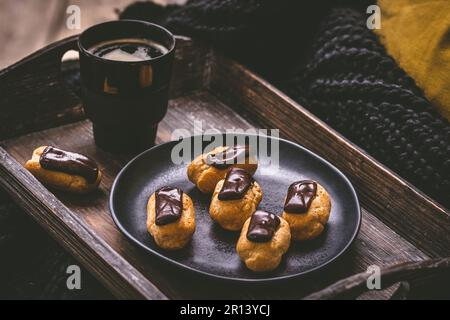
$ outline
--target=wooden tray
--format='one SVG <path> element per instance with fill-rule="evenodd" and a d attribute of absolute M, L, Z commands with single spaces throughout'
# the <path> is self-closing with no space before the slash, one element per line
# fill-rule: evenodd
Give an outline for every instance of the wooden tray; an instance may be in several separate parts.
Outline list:
<path fill-rule="evenodd" d="M 366 270 L 369 265 L 385 266 L 400 262 L 450 255 L 450 213 L 330 128 L 281 92 L 241 65 L 222 56 L 210 48 L 186 38 L 177 37 L 178 43 L 169 110 L 158 131 L 158 142 L 169 141 L 173 129 L 182 128 L 192 130 L 194 121 L 203 120 L 204 128 L 279 128 L 282 137 L 298 142 L 333 163 L 348 176 L 357 189 L 363 210 L 363 220 L 359 236 L 347 254 L 325 270 L 306 279 L 268 286 L 240 286 L 186 274 L 147 254 L 133 245 L 121 234 L 112 221 L 108 208 L 108 195 L 115 176 L 129 159 L 102 151 L 93 142 L 90 122 L 84 118 L 79 99 L 62 80 L 60 72 L 61 56 L 75 46 L 76 37 L 71 37 L 51 45 L 0 72 L 0 141 L 0 184 L 12 197 L 26 211 L 118 297 L 158 299 L 173 298 L 271 298 L 278 299 L 299 298 L 323 288 L 349 275 Z M 23 164 L 30 156 L 34 147 L 46 144 L 52 144 L 82 152 L 97 159 L 105 174 L 99 192 L 83 197 L 51 193 L 23 168 Z M 377 297 L 387 296 L 390 292 L 374 292 Z"/>

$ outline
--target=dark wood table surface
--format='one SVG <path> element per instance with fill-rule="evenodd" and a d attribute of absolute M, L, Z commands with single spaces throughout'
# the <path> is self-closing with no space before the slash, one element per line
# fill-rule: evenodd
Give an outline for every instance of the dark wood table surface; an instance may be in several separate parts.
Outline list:
<path fill-rule="evenodd" d="M 4 44 L 0 56 L 0 68 L 5 67 L 47 44 L 81 31 L 68 30 L 65 25 L 67 16 L 65 12 L 68 5 L 73 4 L 80 5 L 82 12 L 82 29 L 103 21 L 114 19 L 117 15 L 116 10 L 122 8 L 135 0 L 81 0 L 77 1 L 57 0 L 25 0 L 21 1 L 4 0 L 0 1 L 0 39 Z M 334 266 L 333 278 L 323 274 L 323 279 L 306 282 L 312 288 L 318 289 L 339 279 L 336 275 L 344 277 L 354 273 L 364 271 L 369 265 L 376 264 L 380 267 L 406 261 L 427 259 L 429 255 L 413 245 L 369 211 L 363 208 L 363 219 L 360 233 L 354 244 L 342 261 Z M 114 227 L 111 221 L 102 219 L 110 219 L 104 207 L 104 217 L 83 215 L 83 207 L 70 204 L 72 209 L 86 219 L 87 224 L 110 231 L 112 236 L 105 240 L 124 256 L 130 256 L 130 260 L 138 258 L 135 264 L 138 270 L 151 278 L 156 285 L 164 284 L 164 291 L 167 296 L 174 298 L 216 298 L 236 296 L 236 290 L 242 290 L 238 297 L 259 298 L 278 296 L 277 292 L 283 292 L 284 297 L 297 298 L 302 296 L 301 290 L 293 290 L 293 285 L 288 286 L 292 292 L 285 293 L 283 285 L 266 294 L 256 288 L 238 288 L 225 285 L 212 296 L 209 295 L 211 285 L 218 286 L 216 282 L 197 282 L 196 278 L 177 273 L 178 279 L 173 279 L 169 285 L 164 279 L 171 276 L 171 270 L 161 263 L 143 255 L 130 245 Z M 178 106 L 194 101 L 192 118 L 187 118 L 181 123 L 189 127 L 198 114 L 203 116 L 212 111 L 207 109 L 217 105 L 217 113 L 220 113 L 223 107 L 219 102 L 210 100 L 212 96 L 195 91 L 186 101 L 181 97 L 172 102 L 172 107 L 159 133 L 159 140 L 167 140 L 172 129 L 170 125 L 179 122 L 170 120 L 177 119 Z M 51 129 L 46 133 L 63 145 L 71 136 L 71 132 L 81 140 L 91 138 L 91 133 L 85 121 L 67 127 Z M 23 136 L 6 143 L 6 149 L 18 160 L 23 161 L 29 154 L 24 152 L 40 141 L 40 133 L 31 136 Z M 234 115 L 229 119 L 210 119 L 210 124 L 218 127 L 239 124 L 243 127 L 254 126 L 238 115 Z M 107 176 L 104 182 L 105 191 L 109 188 L 114 178 L 113 173 L 120 169 L 122 163 L 112 163 L 110 167 L 111 175 Z M 385 292 L 376 291 L 369 294 L 379 297 L 388 297 L 393 290 Z M 164 0 L 164 2 L 185 2 L 182 0 Z M 182 288 L 178 284 L 178 280 L 184 282 Z M 63 136 L 61 130 L 67 130 Z M 149 264 L 141 264 L 145 260 Z"/>

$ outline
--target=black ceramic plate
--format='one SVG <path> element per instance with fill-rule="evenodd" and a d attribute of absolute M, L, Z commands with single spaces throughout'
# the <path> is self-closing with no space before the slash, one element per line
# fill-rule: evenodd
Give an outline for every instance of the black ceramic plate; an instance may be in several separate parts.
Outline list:
<path fill-rule="evenodd" d="M 272 141 L 279 140 L 279 169 L 275 171 L 269 168 L 268 164 L 260 163 L 255 176 L 263 191 L 263 198 L 259 208 L 279 215 L 282 211 L 284 199 L 288 186 L 296 180 L 307 179 L 318 180 L 325 188 L 332 198 L 332 209 L 329 222 L 324 232 L 318 239 L 308 242 L 292 243 L 281 264 L 276 270 L 269 273 L 257 274 L 248 270 L 238 257 L 235 248 L 239 233 L 225 231 L 212 221 L 208 211 L 211 196 L 202 194 L 187 178 L 186 164 L 175 165 L 171 160 L 171 152 L 177 141 L 161 144 L 141 154 L 128 163 L 118 175 L 112 188 L 110 200 L 110 208 L 114 221 L 122 232 L 130 239 L 151 254 L 158 256 L 169 262 L 192 271 L 215 277 L 233 280 L 262 282 L 300 276 L 323 267 L 341 255 L 350 245 L 358 233 L 361 217 L 357 196 L 350 182 L 339 170 L 323 159 L 297 144 L 282 139 L 268 138 Z M 177 252 L 170 252 L 158 248 L 146 229 L 146 207 L 149 196 L 157 189 L 165 185 L 179 187 L 192 198 L 195 207 L 197 228 L 192 240 L 188 246 Z M 210 142 L 203 142 L 205 146 Z"/>

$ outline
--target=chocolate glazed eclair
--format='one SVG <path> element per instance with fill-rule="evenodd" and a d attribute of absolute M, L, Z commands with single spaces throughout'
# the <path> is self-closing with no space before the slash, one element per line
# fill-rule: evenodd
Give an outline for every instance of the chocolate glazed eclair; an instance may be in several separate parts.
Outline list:
<path fill-rule="evenodd" d="M 282 257 L 287 251 L 290 245 L 290 241 L 291 237 L 289 225 L 285 220 L 271 213 L 258 210 L 246 221 L 242 229 L 236 248 L 241 259 L 251 271 L 262 272 L 274 270 L 280 264 Z"/>
<path fill-rule="evenodd" d="M 97 163 L 92 159 L 84 155 L 62 150 L 52 146 L 42 146 L 34 150 L 31 160 L 26 161 L 25 167 L 40 181 L 47 186 L 60 190 L 77 193 L 86 193 L 95 189 L 99 184 L 102 178 L 102 174 L 98 167 Z"/>
<path fill-rule="evenodd" d="M 201 192 L 206 193 L 212 193 L 220 180 L 224 179 L 227 173 L 230 168 L 240 168 L 246 170 L 251 175 L 253 175 L 257 169 L 257 159 L 250 154 L 249 146 L 236 145 L 231 147 L 227 146 L 218 147 L 208 153 L 200 155 L 197 157 L 189 164 L 187 172 L 189 180 L 194 183 Z"/>
<path fill-rule="evenodd" d="M 323 231 L 329 219 L 331 208 L 331 202 L 330 197 L 326 190 L 316 181 L 308 180 L 304 180 L 295 182 L 289 186 L 284 206 L 284 210 L 282 216 L 290 225 L 292 237 L 296 240 L 309 240 L 318 237 Z"/>
<path fill-rule="evenodd" d="M 180 189 L 166 186 L 154 192 L 149 199 L 147 207 L 147 230 L 154 239 L 156 244 L 160 247 L 167 250 L 176 250 L 185 247 L 192 237 L 195 231 L 196 226 L 195 219 L 195 210 L 191 198 Z"/>
<path fill-rule="evenodd" d="M 212 219 L 218 223 L 222 227 L 227 230 L 234 231 L 240 231 L 245 221 L 254 213 L 262 198 L 262 191 L 259 185 L 246 170 L 239 168 L 231 168 L 227 173 L 225 179 L 219 181 L 216 186 L 212 198 L 209 211 Z"/>

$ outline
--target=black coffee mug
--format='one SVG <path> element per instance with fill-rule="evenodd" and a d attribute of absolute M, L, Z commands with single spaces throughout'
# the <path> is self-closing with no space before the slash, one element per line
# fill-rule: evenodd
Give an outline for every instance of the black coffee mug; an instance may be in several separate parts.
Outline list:
<path fill-rule="evenodd" d="M 168 93 L 174 56 L 175 38 L 168 30 L 155 24 L 136 20 L 119 20 L 98 24 L 84 31 L 78 38 L 78 47 L 80 54 L 80 69 L 81 75 L 82 97 L 85 113 L 92 122 L 95 142 L 100 148 L 113 152 L 136 153 L 144 150 L 154 145 L 158 124 L 166 114 L 168 101 Z M 92 47 L 100 43 L 120 39 L 145 39 L 162 45 L 167 50 L 157 57 L 139 61 L 124 61 L 110 60 L 96 55 L 91 51 Z"/>

